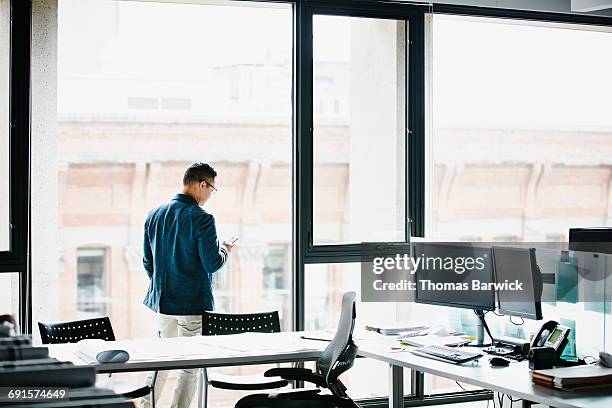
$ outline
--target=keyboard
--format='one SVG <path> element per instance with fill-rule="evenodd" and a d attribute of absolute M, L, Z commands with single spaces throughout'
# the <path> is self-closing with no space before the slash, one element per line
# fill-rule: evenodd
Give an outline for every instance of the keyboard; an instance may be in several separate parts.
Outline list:
<path fill-rule="evenodd" d="M 428 346 L 411 350 L 413 354 L 424 357 L 447 362 L 455 364 L 459 364 L 474 360 L 482 357 L 482 354 L 468 351 L 460 350 L 456 348 L 443 346 L 439 346 L 431 345 L 433 346 Z"/>

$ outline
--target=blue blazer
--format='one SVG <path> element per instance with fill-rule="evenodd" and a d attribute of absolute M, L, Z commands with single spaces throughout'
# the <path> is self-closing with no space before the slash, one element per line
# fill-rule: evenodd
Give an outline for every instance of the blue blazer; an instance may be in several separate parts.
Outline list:
<path fill-rule="evenodd" d="M 144 250 L 143 265 L 151 281 L 143 304 L 156 312 L 172 315 L 198 315 L 214 309 L 214 302 L 212 290 L 212 276 L 226 263 L 228 256 L 227 250 L 219 244 L 214 217 L 199 206 L 195 199 L 186 194 L 177 194 L 170 202 L 150 211 L 145 222 L 144 231 Z"/>

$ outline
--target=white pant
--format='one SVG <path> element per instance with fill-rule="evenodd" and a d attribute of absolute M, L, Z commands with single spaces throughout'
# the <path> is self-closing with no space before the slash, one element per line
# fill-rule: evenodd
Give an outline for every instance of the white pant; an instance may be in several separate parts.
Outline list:
<path fill-rule="evenodd" d="M 158 313 L 159 336 L 163 338 L 166 337 L 175 337 L 200 335 L 202 330 L 202 315 L 177 316 L 173 315 L 166 315 Z M 180 369 L 178 372 L 176 385 L 172 399 L 171 408 L 189 408 L 197 385 L 197 369 Z M 161 394 L 169 371 L 159 371 L 155 383 L 155 396 L 156 402 L 160 400 Z M 142 399 L 141 406 L 147 408 L 151 407 L 150 395 Z M 146 379 L 146 384 L 151 384 L 153 380 L 154 372 L 149 372 Z"/>

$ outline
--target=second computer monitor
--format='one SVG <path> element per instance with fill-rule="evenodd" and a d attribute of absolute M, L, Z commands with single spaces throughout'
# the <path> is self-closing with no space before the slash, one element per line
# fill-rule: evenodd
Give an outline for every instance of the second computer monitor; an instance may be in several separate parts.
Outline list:
<path fill-rule="evenodd" d="M 415 302 L 421 303 L 469 309 L 490 311 L 495 309 L 495 296 L 494 289 L 474 289 L 474 280 L 481 285 L 494 282 L 490 248 L 475 247 L 468 244 L 429 243 L 421 242 L 413 244 L 412 255 L 415 260 L 421 259 L 420 264 L 416 271 L 416 293 Z M 463 287 L 467 289 L 453 289 L 453 287 L 458 288 Z"/>
<path fill-rule="evenodd" d="M 575 251 L 590 252 L 608 254 L 612 254 L 612 228 L 608 227 L 602 227 L 600 228 L 571 228 L 569 231 L 569 244 L 570 250 Z"/>
<path fill-rule="evenodd" d="M 499 289 L 497 292 L 499 307 L 499 312 L 505 315 L 514 316 L 537 320 L 542 320 L 541 300 L 542 288 L 542 277 L 536 261 L 535 249 L 531 248 L 519 248 L 503 247 L 493 246 L 493 262 L 497 283 L 507 281 L 511 282 L 518 281 L 523 283 L 521 291 Z"/>

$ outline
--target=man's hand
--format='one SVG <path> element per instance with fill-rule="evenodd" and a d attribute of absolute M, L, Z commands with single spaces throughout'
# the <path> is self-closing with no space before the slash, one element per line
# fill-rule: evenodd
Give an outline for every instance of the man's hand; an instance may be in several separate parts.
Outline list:
<path fill-rule="evenodd" d="M 233 245 L 226 242 L 224 242 L 220 245 L 222 245 L 227 249 L 228 253 L 230 253 L 235 245 L 235 244 Z"/>

